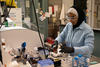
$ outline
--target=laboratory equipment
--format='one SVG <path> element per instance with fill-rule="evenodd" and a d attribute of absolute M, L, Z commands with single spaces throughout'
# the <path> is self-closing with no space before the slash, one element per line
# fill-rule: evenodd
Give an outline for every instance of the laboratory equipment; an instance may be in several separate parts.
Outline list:
<path fill-rule="evenodd" d="M 52 60 L 50 59 L 44 59 L 46 60 L 42 60 L 38 61 L 37 67 L 54 67 L 54 64 Z"/>

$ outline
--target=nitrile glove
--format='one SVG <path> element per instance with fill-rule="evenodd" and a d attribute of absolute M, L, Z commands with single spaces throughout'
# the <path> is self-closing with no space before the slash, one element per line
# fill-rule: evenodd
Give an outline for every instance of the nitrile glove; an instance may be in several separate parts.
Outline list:
<path fill-rule="evenodd" d="M 74 53 L 74 48 L 72 47 L 67 47 L 65 43 L 62 43 L 61 49 L 60 52 L 69 53 Z"/>

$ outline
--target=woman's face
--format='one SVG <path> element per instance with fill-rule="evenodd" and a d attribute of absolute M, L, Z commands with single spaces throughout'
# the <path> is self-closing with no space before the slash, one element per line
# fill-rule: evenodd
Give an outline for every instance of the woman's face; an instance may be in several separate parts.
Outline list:
<path fill-rule="evenodd" d="M 78 17 L 74 14 L 72 13 L 68 13 L 67 16 L 67 20 L 73 24 L 74 25 L 76 25 L 78 21 Z"/>

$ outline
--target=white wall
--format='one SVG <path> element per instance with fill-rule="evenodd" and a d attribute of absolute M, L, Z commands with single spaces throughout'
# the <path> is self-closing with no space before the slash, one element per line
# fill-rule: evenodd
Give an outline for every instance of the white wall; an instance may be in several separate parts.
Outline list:
<path fill-rule="evenodd" d="M 66 12 L 73 4 L 73 0 L 63 0 L 62 4 L 63 2 L 64 5 L 64 9 L 65 7 L 64 12 Z"/>
<path fill-rule="evenodd" d="M 94 17 L 94 4 L 95 0 L 87 0 L 87 4 L 88 12 L 88 23 L 93 29 Z"/>
<path fill-rule="evenodd" d="M 73 0 L 62 0 L 62 8 L 60 17 L 61 23 L 62 24 L 66 25 L 64 24 L 66 24 L 64 20 L 65 18 L 65 14 L 69 8 L 73 5 Z"/>

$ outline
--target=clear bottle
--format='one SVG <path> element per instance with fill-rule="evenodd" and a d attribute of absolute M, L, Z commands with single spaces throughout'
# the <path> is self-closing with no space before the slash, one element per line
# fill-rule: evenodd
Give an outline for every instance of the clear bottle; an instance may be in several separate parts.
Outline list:
<path fill-rule="evenodd" d="M 84 58 L 84 67 L 88 67 L 89 65 L 89 58 Z"/>
<path fill-rule="evenodd" d="M 78 55 L 79 61 L 79 67 L 84 67 L 84 61 L 85 63 L 83 55 L 81 54 Z"/>
<path fill-rule="evenodd" d="M 72 60 L 72 67 L 79 67 L 79 61 L 78 57 L 74 57 Z"/>

